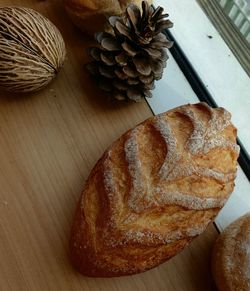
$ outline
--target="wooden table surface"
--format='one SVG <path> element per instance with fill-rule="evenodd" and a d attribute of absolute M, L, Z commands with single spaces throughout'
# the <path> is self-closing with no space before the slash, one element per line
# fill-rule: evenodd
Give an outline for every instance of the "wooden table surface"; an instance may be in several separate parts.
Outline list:
<path fill-rule="evenodd" d="M 68 258 L 68 245 L 69 235 L 76 204 L 86 179 L 92 167 L 108 145 L 125 131 L 152 115 L 147 103 L 132 104 L 110 103 L 96 90 L 93 82 L 85 72 L 83 65 L 88 59 L 84 49 L 91 43 L 69 21 L 62 7 L 62 1 L 52 0 L 43 1 L 33 0 L 1 0 L 1 5 L 20 5 L 36 9 L 53 21 L 59 28 L 65 40 L 67 48 L 67 59 L 64 67 L 55 80 L 43 91 L 27 96 L 15 96 L 0 92 L 0 271 L 0 290 L 77 290 L 92 291 L 103 290 L 112 291 L 149 290 L 153 291 L 164 290 L 215 290 L 210 272 L 210 253 L 212 244 L 217 235 L 213 225 L 180 254 L 161 266 L 145 273 L 128 277 L 105 279 L 94 279 L 81 276 L 72 268 Z"/>

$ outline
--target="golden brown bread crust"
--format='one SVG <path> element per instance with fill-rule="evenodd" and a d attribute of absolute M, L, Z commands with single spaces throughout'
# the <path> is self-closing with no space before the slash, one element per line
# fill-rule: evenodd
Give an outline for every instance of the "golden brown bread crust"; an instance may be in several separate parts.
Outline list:
<path fill-rule="evenodd" d="M 77 26 L 84 31 L 92 34 L 99 31 L 103 31 L 105 22 L 108 17 L 115 15 L 120 15 L 124 12 L 126 8 L 130 3 L 134 3 L 141 7 L 142 0 L 118 0 L 120 1 L 114 0 L 64 0 L 65 4 L 65 8 L 69 15 L 72 20 L 75 24 Z M 151 5 L 152 1 L 150 0 L 149 2 Z"/>
<path fill-rule="evenodd" d="M 86 183 L 84 191 L 78 205 L 70 242 L 71 258 L 74 265 L 81 273 L 90 276 L 118 276 L 132 274 L 145 271 L 156 266 L 170 258 L 180 251 L 195 237 L 200 234 L 215 217 L 220 209 L 225 203 L 233 189 L 236 170 L 236 162 L 238 155 L 238 147 L 236 143 L 236 129 L 230 122 L 230 114 L 222 108 L 212 109 L 203 103 L 193 105 L 185 105 L 149 119 L 123 135 L 109 147 L 93 169 Z"/>
<path fill-rule="evenodd" d="M 250 291 L 250 212 L 234 222 L 228 227 L 225 230 L 218 238 L 215 243 L 213 251 L 212 260 L 212 270 L 215 281 L 217 286 L 219 290 L 224 291 Z"/>

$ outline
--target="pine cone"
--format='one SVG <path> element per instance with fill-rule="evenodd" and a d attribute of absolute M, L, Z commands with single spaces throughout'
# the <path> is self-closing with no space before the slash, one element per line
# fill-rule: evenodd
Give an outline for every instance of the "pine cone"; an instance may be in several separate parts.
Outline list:
<path fill-rule="evenodd" d="M 87 65 L 87 69 L 97 78 L 100 88 L 108 92 L 115 98 L 119 100 L 124 100 L 129 99 L 137 102 L 146 97 L 152 97 L 151 91 L 154 87 L 155 80 L 161 79 L 168 57 L 167 53 L 165 48 L 169 48 L 174 44 L 161 32 L 165 29 L 173 26 L 172 22 L 167 19 L 168 14 L 163 14 L 163 8 L 159 6 L 156 10 L 145 1 L 142 1 L 142 13 L 139 7 L 133 4 L 129 5 L 123 17 L 113 16 L 109 18 L 109 22 L 113 29 L 114 34 L 103 32 L 97 33 L 96 37 L 99 47 L 90 48 L 90 53 L 94 61 Z"/>

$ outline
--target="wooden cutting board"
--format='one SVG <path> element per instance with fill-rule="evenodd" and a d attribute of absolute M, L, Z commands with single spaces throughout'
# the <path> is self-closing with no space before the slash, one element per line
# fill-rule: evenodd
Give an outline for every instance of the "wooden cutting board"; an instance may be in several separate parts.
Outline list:
<path fill-rule="evenodd" d="M 36 9 L 54 22 L 60 30 L 65 40 L 67 48 L 67 59 L 64 67 L 53 83 L 41 92 L 25 96 L 10 95 L 0 92 L 0 290 L 82 290 L 87 291 L 142 290 L 215 290 L 210 273 L 210 254 L 212 243 L 218 234 L 212 224 L 203 235 L 197 239 L 179 255 L 161 266 L 143 274 L 123 278 L 97 279 L 83 277 L 72 268 L 68 258 L 68 240 L 76 203 L 81 193 L 85 181 L 90 171 L 107 146 L 125 131 L 152 115 L 147 103 L 129 104 L 108 102 L 98 91 L 89 76 L 85 73 L 83 64 L 88 60 L 84 49 L 92 42 L 72 25 L 64 11 L 61 1 L 57 0 L 40 1 L 36 0 L 1 0 L 1 5 L 20 5 Z"/>

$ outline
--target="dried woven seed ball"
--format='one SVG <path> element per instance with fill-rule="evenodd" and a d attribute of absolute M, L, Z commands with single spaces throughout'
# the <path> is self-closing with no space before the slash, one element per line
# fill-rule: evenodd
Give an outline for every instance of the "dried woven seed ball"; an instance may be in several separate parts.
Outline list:
<path fill-rule="evenodd" d="M 46 18 L 32 9 L 20 7 L 0 7 L 0 86 L 9 91 L 20 92 L 31 92 L 39 90 L 45 86 L 56 76 L 64 62 L 66 51 L 63 39 L 58 29 Z"/>

